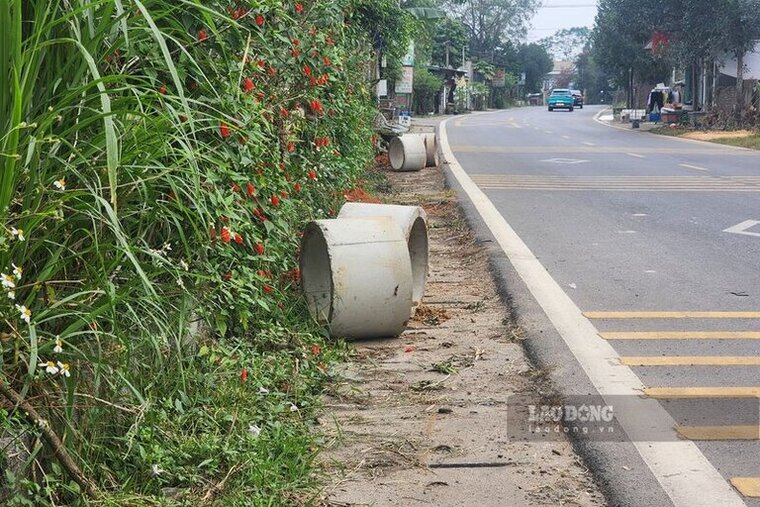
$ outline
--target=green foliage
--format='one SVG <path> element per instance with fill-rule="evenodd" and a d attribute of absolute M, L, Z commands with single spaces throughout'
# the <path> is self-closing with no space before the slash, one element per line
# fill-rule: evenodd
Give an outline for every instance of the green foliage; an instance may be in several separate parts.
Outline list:
<path fill-rule="evenodd" d="M 344 189 L 351 187 L 372 159 L 372 106 L 363 73 L 371 58 L 368 46 L 380 39 L 386 51 L 403 55 L 409 28 L 395 3 L 355 0 L 304 4 L 263 1 L 92 0 L 86 3 L 45 0 L 13 1 L 0 3 L 0 78 L 11 85 L 0 89 L 0 219 L 0 266 L 8 295 L 0 305 L 3 381 L 28 397 L 63 438 L 70 453 L 107 494 L 95 505 L 158 505 L 162 487 L 185 488 L 191 506 L 207 493 L 227 506 L 278 503 L 309 484 L 313 442 L 308 425 L 335 352 L 321 352 L 322 333 L 308 317 L 296 291 L 299 232 L 307 220 L 334 215 Z M 75 504 L 81 496 L 26 421 L 15 412 L 13 422 L 34 437 L 36 468 L 44 473 L 39 482 L 13 481 L 14 497 L 3 502 Z"/>
<path fill-rule="evenodd" d="M 448 48 L 450 66 L 457 68 L 462 65 L 461 57 L 463 48 L 467 46 L 467 37 L 465 28 L 459 20 L 455 20 L 450 18 L 447 18 L 436 24 L 432 48 L 432 64 L 440 66 L 445 66 L 446 62 L 446 53 Z"/>
<path fill-rule="evenodd" d="M 545 75 L 551 71 L 553 67 L 553 61 L 545 48 L 539 44 L 534 43 L 519 46 L 518 54 L 522 65 L 523 71 L 526 75 L 525 86 L 526 93 L 532 93 L 541 91 Z"/>
<path fill-rule="evenodd" d="M 548 53 L 558 60 L 571 61 L 578 55 L 589 42 L 591 37 L 592 31 L 587 27 L 573 27 L 568 29 L 562 29 L 558 31 L 553 35 L 540 40 L 539 44 L 545 47 Z"/>
<path fill-rule="evenodd" d="M 416 114 L 425 114 L 434 111 L 435 105 L 435 95 L 443 86 L 443 80 L 432 74 L 425 68 L 421 66 L 416 66 L 414 72 L 414 82 L 413 86 L 415 110 Z"/>

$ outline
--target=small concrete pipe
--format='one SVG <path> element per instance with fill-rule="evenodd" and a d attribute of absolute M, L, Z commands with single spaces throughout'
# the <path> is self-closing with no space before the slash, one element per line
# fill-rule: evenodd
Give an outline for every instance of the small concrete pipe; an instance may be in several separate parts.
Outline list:
<path fill-rule="evenodd" d="M 427 155 L 423 136 L 416 134 L 406 134 L 401 136 L 393 138 L 390 143 L 389 150 L 389 157 L 392 168 L 396 171 L 418 171 L 424 168 L 427 160 Z"/>
<path fill-rule="evenodd" d="M 390 217 L 372 218 L 347 218 L 313 221 L 306 226 L 301 243 L 300 269 L 302 290 L 310 313 L 320 324 L 328 326 L 331 336 L 352 339 L 390 337 L 399 335 L 404 329 L 411 315 L 412 275 L 406 239 L 397 223 Z"/>
<path fill-rule="evenodd" d="M 421 303 L 425 287 L 428 268 L 428 242 L 427 217 L 424 209 L 418 206 L 412 206 L 377 204 L 349 202 L 344 204 L 338 215 L 338 219 L 347 218 L 382 217 L 391 217 L 400 227 L 407 241 L 412 273 L 412 302 L 415 307 Z"/>
<path fill-rule="evenodd" d="M 424 134 L 424 142 L 426 150 L 426 167 L 437 167 L 439 163 L 438 150 L 437 135 L 434 133 L 430 133 L 428 134 Z"/>

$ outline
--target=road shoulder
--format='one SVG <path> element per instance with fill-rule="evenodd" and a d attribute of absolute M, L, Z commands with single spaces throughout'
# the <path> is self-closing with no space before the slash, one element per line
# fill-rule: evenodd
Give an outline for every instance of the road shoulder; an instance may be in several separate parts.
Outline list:
<path fill-rule="evenodd" d="M 332 391 L 325 396 L 327 411 L 320 421 L 327 444 L 322 459 L 330 482 L 323 495 L 327 505 L 494 505 L 527 506 L 564 505 L 595 506 L 606 503 L 568 441 L 514 442 L 506 438 L 506 405 L 509 395 L 552 390 L 545 380 L 547 372 L 532 367 L 523 353 L 521 330 L 515 326 L 490 274 L 488 246 L 473 236 L 452 192 L 445 188 L 442 168 L 429 168 L 417 173 L 388 173 L 393 192 L 388 202 L 424 205 L 430 219 L 430 273 L 425 299 L 409 329 L 398 339 L 356 342 L 353 361 L 346 365 Z"/>

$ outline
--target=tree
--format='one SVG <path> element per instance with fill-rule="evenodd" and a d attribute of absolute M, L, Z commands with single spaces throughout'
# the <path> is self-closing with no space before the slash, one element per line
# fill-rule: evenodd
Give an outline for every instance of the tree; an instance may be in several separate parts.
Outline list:
<path fill-rule="evenodd" d="M 593 45 L 588 44 L 575 61 L 576 73 L 576 84 L 578 88 L 584 91 L 586 104 L 603 103 L 611 99 L 612 95 L 610 90 L 609 77 L 597 63 L 595 58 Z"/>
<path fill-rule="evenodd" d="M 521 66 L 522 72 L 526 74 L 525 82 L 526 92 L 530 93 L 542 91 L 544 76 L 553 69 L 553 61 L 545 48 L 539 44 L 535 43 L 521 45 L 518 49 L 518 56 Z"/>
<path fill-rule="evenodd" d="M 727 5 L 719 19 L 721 48 L 733 54 L 737 61 L 736 90 L 736 101 L 734 109 L 736 116 L 741 115 L 744 109 L 744 93 L 743 89 L 744 59 L 747 52 L 754 48 L 760 35 L 760 7 L 757 0 L 727 0 Z"/>
<path fill-rule="evenodd" d="M 528 23 L 540 5 L 541 0 L 443 0 L 443 4 L 448 12 L 462 23 L 467 31 L 471 53 L 482 58 L 491 53 L 495 48 L 500 47 L 502 42 L 525 34 Z"/>
<path fill-rule="evenodd" d="M 436 24 L 432 47 L 432 55 L 431 60 L 434 65 L 445 66 L 448 61 L 449 66 L 457 67 L 461 64 L 463 49 L 466 48 L 468 42 L 465 28 L 459 20 L 449 18 L 445 18 Z"/>
<path fill-rule="evenodd" d="M 559 30 L 554 35 L 540 40 L 539 44 L 545 47 L 547 50 L 555 59 L 569 61 L 575 58 L 583 49 L 588 43 L 592 34 L 592 30 L 587 27 L 574 27 L 572 28 Z"/>

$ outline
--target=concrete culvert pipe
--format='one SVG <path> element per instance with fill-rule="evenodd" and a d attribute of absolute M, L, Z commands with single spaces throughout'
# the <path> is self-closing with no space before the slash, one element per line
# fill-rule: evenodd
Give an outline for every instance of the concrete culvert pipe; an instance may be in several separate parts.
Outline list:
<path fill-rule="evenodd" d="M 424 134 L 424 142 L 426 150 L 426 167 L 437 167 L 439 163 L 438 151 L 437 136 L 434 132 L 429 134 Z"/>
<path fill-rule="evenodd" d="M 390 217 L 399 225 L 407 241 L 412 273 L 412 302 L 415 307 L 421 303 L 424 293 L 428 268 L 428 242 L 427 217 L 424 209 L 418 206 L 412 206 L 360 203 L 349 202 L 343 205 L 337 218 Z"/>
<path fill-rule="evenodd" d="M 399 137 L 396 137 L 391 140 L 389 148 L 389 157 L 392 168 L 397 171 L 418 171 L 425 167 L 427 157 L 424 140 L 423 136 L 416 134 L 406 134 Z"/>
<path fill-rule="evenodd" d="M 373 218 L 353 218 L 313 221 L 306 226 L 301 244 L 300 268 L 302 289 L 310 313 L 319 323 L 328 327 L 331 336 L 352 339 L 398 336 L 405 328 L 411 313 L 412 275 L 406 239 L 397 223 L 389 217 Z"/>

